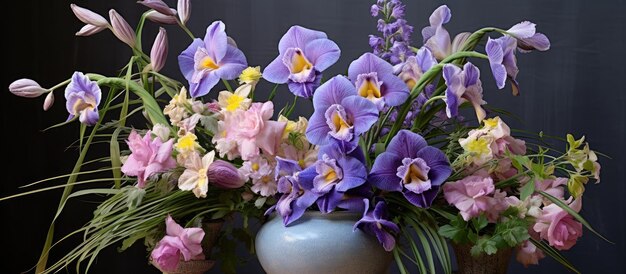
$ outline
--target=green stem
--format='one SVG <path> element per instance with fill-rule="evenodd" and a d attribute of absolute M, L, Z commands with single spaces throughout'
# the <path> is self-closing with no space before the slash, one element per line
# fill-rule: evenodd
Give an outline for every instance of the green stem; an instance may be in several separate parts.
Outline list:
<path fill-rule="evenodd" d="M 224 79 L 222 79 L 222 81 L 224 84 L 226 88 L 229 92 L 233 92 L 233 89 L 228 81 Z"/>
<path fill-rule="evenodd" d="M 50 88 L 49 90 L 52 91 L 56 89 L 66 85 L 70 83 L 71 81 L 71 79 L 68 79 Z"/>
<path fill-rule="evenodd" d="M 182 28 L 181 29 L 185 31 L 189 37 L 193 40 L 196 38 L 194 34 L 188 29 L 186 25 L 185 25 L 177 18 L 176 20 L 178 25 Z"/>

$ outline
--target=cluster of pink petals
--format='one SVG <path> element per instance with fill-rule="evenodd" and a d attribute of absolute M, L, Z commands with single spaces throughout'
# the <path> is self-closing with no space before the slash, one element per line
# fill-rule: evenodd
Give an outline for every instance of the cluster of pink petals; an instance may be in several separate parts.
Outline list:
<path fill-rule="evenodd" d="M 170 215 L 166 219 L 166 235 L 159 242 L 151 254 L 153 262 L 157 264 L 161 270 L 166 272 L 175 271 L 182 256 L 185 261 L 196 260 L 202 260 L 205 258 L 202 250 L 201 243 L 205 233 L 201 228 L 183 228 L 172 219 Z"/>
<path fill-rule="evenodd" d="M 527 266 L 533 264 L 537 265 L 539 260 L 545 257 L 544 253 L 538 248 L 534 244 L 527 240 L 522 243 L 517 249 L 516 260 L 525 266 L 526 268 Z"/>
<path fill-rule="evenodd" d="M 146 181 L 151 175 L 156 174 L 175 167 L 177 162 L 171 157 L 173 144 L 173 138 L 164 143 L 157 137 L 152 139 L 150 130 L 142 138 L 137 132 L 133 130 L 128 137 L 127 143 L 131 153 L 120 170 L 127 176 L 136 176 L 138 181 L 137 187 L 144 188 Z"/>
<path fill-rule="evenodd" d="M 559 250 L 568 250 L 575 244 L 578 238 L 582 236 L 582 224 L 574 219 L 570 214 L 556 204 L 551 204 L 543 207 L 541 216 L 537 219 L 537 223 L 533 226 L 533 230 L 539 234 L 541 238 L 548 241 L 550 245 Z M 581 199 L 579 198 L 570 203 L 569 207 L 576 211 L 579 211 L 582 205 Z"/>
<path fill-rule="evenodd" d="M 253 103 L 248 110 L 243 110 L 239 109 L 232 112 L 225 112 L 222 120 L 218 122 L 219 132 L 213 140 L 217 144 L 216 149 L 220 152 L 220 156 L 227 155 L 228 159 L 233 159 L 240 155 L 243 160 L 253 159 L 258 156 L 261 150 L 268 155 L 275 155 L 278 150 L 286 124 L 285 122 L 270 121 L 274 110 L 272 101 L 263 103 Z"/>
<path fill-rule="evenodd" d="M 492 178 L 488 177 L 472 176 L 468 176 L 458 181 L 448 182 L 443 185 L 444 196 L 448 203 L 453 204 L 460 212 L 464 220 L 468 221 L 471 218 L 479 216 L 481 213 L 486 212 L 493 203 L 493 197 L 489 196 L 494 192 L 495 188 Z"/>

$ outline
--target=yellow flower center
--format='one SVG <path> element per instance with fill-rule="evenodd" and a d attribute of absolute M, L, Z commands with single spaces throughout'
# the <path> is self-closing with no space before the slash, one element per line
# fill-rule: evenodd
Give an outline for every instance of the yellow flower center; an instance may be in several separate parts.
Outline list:
<path fill-rule="evenodd" d="M 84 110 L 90 110 L 94 109 L 94 104 L 93 104 L 82 99 L 77 99 L 73 106 L 73 110 L 75 115 Z"/>
<path fill-rule="evenodd" d="M 175 146 L 178 151 L 180 152 L 189 151 L 193 151 L 197 147 L 197 143 L 195 142 L 197 138 L 194 133 L 188 133 L 182 137 L 181 136 Z"/>
<path fill-rule="evenodd" d="M 252 163 L 251 167 L 253 171 L 258 171 L 259 169 L 259 164 L 257 163 Z"/>
<path fill-rule="evenodd" d="M 498 122 L 499 119 L 497 118 L 489 118 L 491 119 L 487 119 L 483 120 L 484 123 L 486 127 L 491 128 L 495 128 L 497 126 Z"/>
<path fill-rule="evenodd" d="M 325 179 L 327 182 L 331 182 L 335 180 L 337 177 L 336 171 L 332 170 L 326 174 Z"/>
<path fill-rule="evenodd" d="M 465 148 L 468 152 L 480 155 L 490 154 L 489 147 L 490 143 L 489 142 L 486 138 L 478 138 L 472 140 L 468 142 Z"/>
<path fill-rule="evenodd" d="M 305 159 L 302 159 L 298 160 L 298 165 L 302 168 L 304 169 L 305 168 L 305 164 L 306 164 L 304 160 Z"/>
<path fill-rule="evenodd" d="M 404 183 L 407 184 L 417 181 L 420 182 L 424 182 L 428 180 L 428 179 L 425 174 L 423 174 L 421 169 L 416 166 L 418 165 L 412 164 L 411 164 L 409 168 L 409 172 L 407 172 L 404 179 Z"/>
<path fill-rule="evenodd" d="M 306 70 L 310 70 L 312 68 L 312 64 L 307 60 L 300 50 L 297 50 L 293 56 L 291 62 L 292 60 L 291 73 L 294 74 L 299 73 Z"/>
<path fill-rule="evenodd" d="M 362 84 L 359 90 L 359 95 L 368 99 L 379 98 L 381 97 L 381 93 L 379 88 L 374 85 L 373 81 L 367 79 L 364 84 Z"/>
<path fill-rule="evenodd" d="M 335 127 L 336 132 L 340 132 L 344 130 L 347 130 L 350 126 L 347 121 L 346 121 L 337 113 L 335 113 L 332 120 Z"/>
<path fill-rule="evenodd" d="M 244 100 L 245 98 L 236 94 L 233 94 L 227 98 L 226 103 L 227 104 L 226 109 L 228 111 L 233 111 L 239 108 Z"/>
<path fill-rule="evenodd" d="M 207 69 L 214 70 L 219 68 L 219 67 L 214 61 L 211 57 L 207 56 L 201 62 L 201 64 L 202 68 Z"/>

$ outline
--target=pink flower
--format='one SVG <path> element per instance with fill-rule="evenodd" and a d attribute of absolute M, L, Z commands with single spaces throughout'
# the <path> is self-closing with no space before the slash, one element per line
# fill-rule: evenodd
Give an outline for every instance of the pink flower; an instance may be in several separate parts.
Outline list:
<path fill-rule="evenodd" d="M 486 216 L 489 222 L 496 223 L 499 218 L 501 213 L 514 204 L 510 204 L 518 202 L 506 196 L 507 192 L 496 189 L 494 193 L 493 198 L 489 200 L 489 206 L 486 211 Z M 510 196 L 513 197 L 515 196 Z"/>
<path fill-rule="evenodd" d="M 543 191 L 555 197 L 560 199 L 564 199 L 564 190 L 563 186 L 567 184 L 568 178 L 556 178 L 554 179 L 548 179 L 541 181 L 535 181 L 535 189 L 538 193 L 538 191 Z M 550 202 L 546 199 L 543 200 L 546 205 Z"/>
<path fill-rule="evenodd" d="M 142 189 L 145 185 L 145 181 L 152 175 L 176 167 L 176 162 L 171 156 L 173 143 L 173 139 L 163 143 L 159 137 L 152 139 L 150 131 L 147 132 L 143 138 L 135 131 L 133 130 L 130 134 L 127 141 L 131 154 L 127 159 L 121 169 L 124 174 L 130 176 L 137 176 L 138 182 L 137 186 Z"/>
<path fill-rule="evenodd" d="M 542 251 L 529 241 L 524 241 L 517 249 L 516 259 L 526 267 L 531 264 L 538 264 L 539 260 L 545 257 Z"/>
<path fill-rule="evenodd" d="M 166 219 L 166 236 L 160 240 L 155 249 L 152 251 L 151 256 L 154 262 L 158 265 L 161 270 L 168 271 L 173 271 L 177 269 L 181 254 L 185 261 L 194 260 L 204 260 L 204 255 L 202 252 L 201 242 L 204 237 L 205 233 L 201 228 L 183 228 L 178 224 L 169 215 Z"/>
<path fill-rule="evenodd" d="M 458 181 L 445 183 L 443 187 L 444 196 L 448 203 L 453 204 L 458 209 L 459 209 L 463 219 L 467 221 L 473 217 L 479 216 L 481 212 L 487 211 L 492 203 L 492 197 L 486 196 L 494 192 L 495 188 L 493 181 L 490 177 L 469 176 Z"/>
<path fill-rule="evenodd" d="M 533 226 L 533 230 L 539 233 L 541 238 L 547 240 L 549 244 L 559 250 L 568 250 L 575 244 L 578 238 L 582 236 L 582 224 L 578 222 L 568 213 L 557 205 L 555 204 L 551 204 L 542 208 L 542 213 L 537 220 L 537 223 Z M 576 211 L 580 210 L 581 201 L 578 199 L 570 204 L 570 207 Z"/>
<path fill-rule="evenodd" d="M 286 123 L 282 122 L 269 121 L 273 114 L 273 102 L 253 103 L 248 110 L 244 110 L 238 109 L 232 112 L 224 113 L 224 120 L 218 122 L 219 132 L 213 140 L 221 156 L 228 155 L 229 160 L 239 156 L 244 160 L 251 159 L 259 155 L 261 150 L 270 155 L 275 155 L 278 150 Z"/>

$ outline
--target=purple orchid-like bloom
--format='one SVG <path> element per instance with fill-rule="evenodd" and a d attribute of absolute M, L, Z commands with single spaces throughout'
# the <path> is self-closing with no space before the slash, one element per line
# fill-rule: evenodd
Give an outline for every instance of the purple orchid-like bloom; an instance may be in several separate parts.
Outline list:
<path fill-rule="evenodd" d="M 276 174 L 277 182 L 277 189 L 280 194 L 277 204 L 268 210 L 267 214 L 275 210 L 282 216 L 284 225 L 287 226 L 301 217 L 309 206 L 313 205 L 320 195 L 312 191 L 313 188 L 312 179 L 313 174 L 311 174 L 309 179 L 306 179 L 306 173 L 302 172 L 300 165 L 296 161 L 279 157 L 276 157 L 277 161 Z"/>
<path fill-rule="evenodd" d="M 406 85 L 411 91 L 415 86 L 424 73 L 437 64 L 436 59 L 430 50 L 426 47 L 421 47 L 417 52 L 415 56 L 408 57 L 406 61 L 402 64 L 395 67 L 399 72 L 398 76 Z"/>
<path fill-rule="evenodd" d="M 342 76 L 337 76 L 332 78 L 319 87 L 313 97 L 313 103 L 315 110 L 309 121 L 306 133 L 306 137 L 312 144 L 321 145 L 325 145 L 330 144 L 332 140 L 342 143 L 349 144 L 348 152 L 355 148 L 358 141 L 359 136 L 368 130 L 378 119 L 378 109 L 373 103 L 366 99 L 357 95 L 355 88 L 349 80 Z"/>
<path fill-rule="evenodd" d="M 457 117 L 459 105 L 465 102 L 469 102 L 474 107 L 478 121 L 480 122 L 485 118 L 486 113 L 482 106 L 485 102 L 482 97 L 482 85 L 480 79 L 480 71 L 476 66 L 469 62 L 464 65 L 463 69 L 461 69 L 455 65 L 446 64 L 443 69 L 443 75 L 447 88 L 445 92 L 446 112 L 448 118 Z"/>
<path fill-rule="evenodd" d="M 224 23 L 220 21 L 215 21 L 208 27 L 204 40 L 197 38 L 178 57 L 180 69 L 184 76 L 189 81 L 189 92 L 192 97 L 197 97 L 205 95 L 217 84 L 220 79 L 231 80 L 237 78 L 240 74 L 247 66 L 246 58 L 241 50 L 229 43 Z"/>
<path fill-rule="evenodd" d="M 496 39 L 489 38 L 486 45 L 486 51 L 489 60 L 490 66 L 498 88 L 503 89 L 508 78 L 511 82 L 513 95 L 517 96 L 519 93 L 519 86 L 516 77 L 519 71 L 517 67 L 515 52 L 517 45 L 517 40 L 510 36 L 506 35 Z"/>
<path fill-rule="evenodd" d="M 363 162 L 364 158 L 363 154 L 361 150 L 357 150 L 347 153 L 344 148 L 337 144 L 325 146 L 320 149 L 318 161 L 312 166 L 299 173 L 299 178 L 301 183 L 306 186 L 311 186 L 311 191 L 317 195 L 317 204 L 321 212 L 326 213 L 332 212 L 337 207 L 353 211 L 362 209 L 360 202 L 363 198 L 371 196 L 370 186 L 366 184 L 367 174 L 367 170 Z"/>
<path fill-rule="evenodd" d="M 519 51 L 524 53 L 529 52 L 533 50 L 546 51 L 550 48 L 550 42 L 546 35 L 536 32 L 536 24 L 528 21 L 524 21 L 513 26 L 505 32 L 517 39 L 517 46 Z"/>
<path fill-rule="evenodd" d="M 80 72 L 75 72 L 72 76 L 71 81 L 65 89 L 66 108 L 69 113 L 68 121 L 78 115 L 80 122 L 89 125 L 95 125 L 99 119 L 98 106 L 101 100 L 101 90 L 95 81 L 91 81 L 87 76 Z"/>
<path fill-rule="evenodd" d="M 370 173 L 369 180 L 372 184 L 380 189 L 387 191 L 395 191 L 402 192 L 407 200 L 418 207 L 426 208 L 431 205 L 441 185 L 450 175 L 452 171 L 447 158 L 443 152 L 436 148 L 428 145 L 422 136 L 407 130 L 401 130 L 391 141 L 386 151 L 382 153 L 377 157 Z"/>
<path fill-rule="evenodd" d="M 386 106 L 397 106 L 405 102 L 409 95 L 409 91 L 406 85 L 398 77 L 393 74 L 393 66 L 387 62 L 371 53 L 365 53 L 350 64 L 348 71 L 348 77 L 356 86 L 358 95 L 371 101 L 377 106 L 378 110 L 382 110 Z"/>
<path fill-rule="evenodd" d="M 324 32 L 312 30 L 299 26 L 293 26 L 283 35 L 278 44 L 279 54 L 263 71 L 263 78 L 270 82 L 278 84 L 288 83 L 290 91 L 296 95 L 301 97 L 308 98 L 312 96 L 314 91 L 319 85 L 321 78 L 321 73 L 336 62 L 339 58 L 340 54 L 340 49 L 333 41 L 329 40 Z"/>
<path fill-rule="evenodd" d="M 424 46 L 429 48 L 437 59 L 441 60 L 453 53 L 461 49 L 470 34 L 465 32 L 455 36 L 455 38 L 451 42 L 450 35 L 443 25 L 449 22 L 451 18 L 451 11 L 446 5 L 442 5 L 433 12 L 429 18 L 430 26 L 424 27 L 422 31 Z"/>
<path fill-rule="evenodd" d="M 387 207 L 384 201 L 379 201 L 373 210 L 369 210 L 369 203 L 368 199 L 363 199 L 364 207 L 364 212 L 363 216 L 354 226 L 355 231 L 359 228 L 371 235 L 375 235 L 386 251 L 392 251 L 395 246 L 396 240 L 394 234 L 398 234 L 400 231 L 398 225 L 393 222 L 388 220 L 388 216 Z"/>

